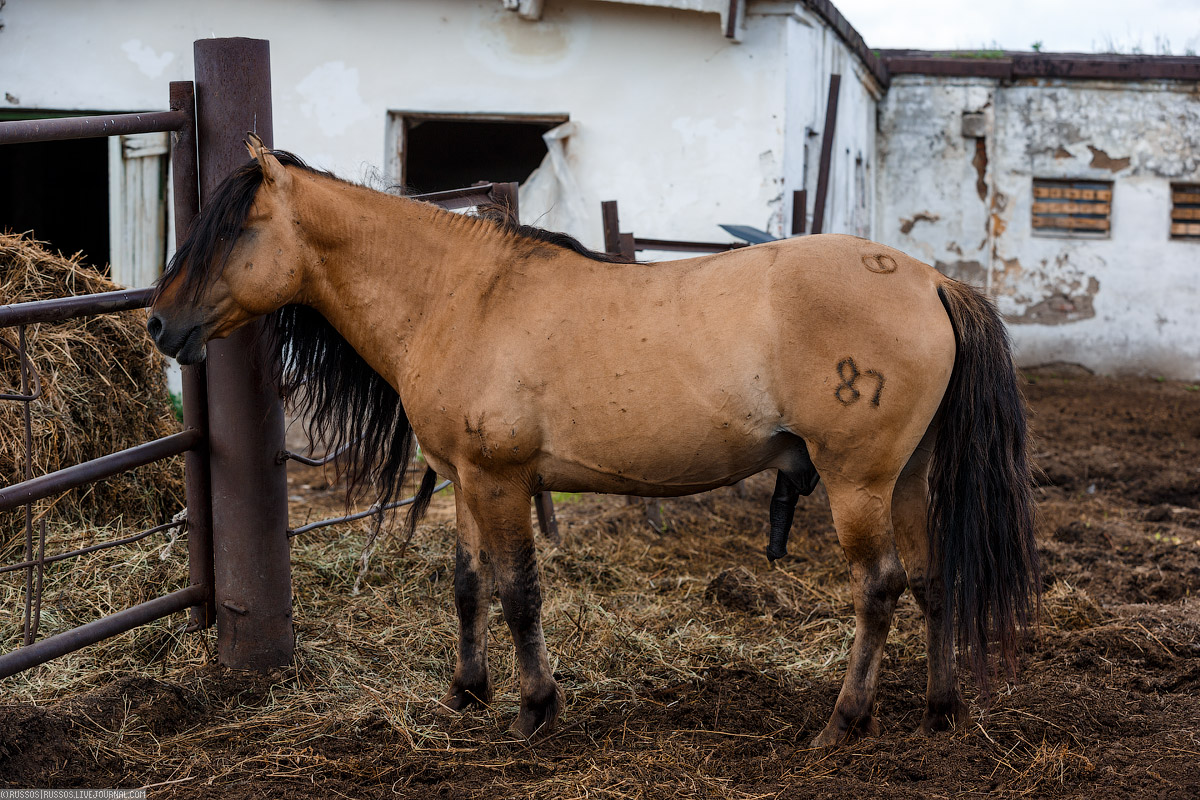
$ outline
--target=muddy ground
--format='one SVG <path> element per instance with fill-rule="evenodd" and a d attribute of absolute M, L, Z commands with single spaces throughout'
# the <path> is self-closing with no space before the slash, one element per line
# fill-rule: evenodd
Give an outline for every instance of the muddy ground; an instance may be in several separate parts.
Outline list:
<path fill-rule="evenodd" d="M 434 709 L 453 669 L 452 500 L 440 495 L 432 516 L 407 547 L 394 535 L 381 543 L 353 595 L 365 529 L 315 534 L 295 546 L 297 658 L 293 667 L 265 676 L 233 672 L 213 664 L 210 634 L 182 637 L 153 660 L 55 684 L 54 666 L 0 684 L 8 697 L 32 695 L 33 680 L 46 687 L 39 701 L 0 705 L 0 787 L 149 787 L 149 797 L 277 798 L 282 797 L 607 798 L 756 797 L 897 798 L 973 796 L 1195 798 L 1200 792 L 1200 387 L 1149 379 L 1099 379 L 1071 368 L 1044 368 L 1027 375 L 1040 484 L 1040 539 L 1046 590 L 1040 629 L 1026 647 L 1020 680 L 1002 687 L 986 710 L 971 689 L 972 722 L 933 739 L 913 735 L 923 711 L 924 649 L 916 606 L 906 594 L 885 656 L 878 709 L 883 735 L 828 752 L 807 749 L 833 706 L 853 629 L 846 570 L 821 491 L 801 503 L 789 557 L 771 567 L 763 556 L 771 478 L 760 475 L 745 487 L 662 503 L 667 529 L 659 534 L 643 523 L 643 509 L 617 498 L 559 497 L 562 545 L 539 542 L 545 589 L 547 641 L 568 702 L 557 733 L 530 745 L 503 733 L 516 711 L 511 645 L 499 619 L 492 624 L 492 663 L 498 692 L 493 708 L 447 719 Z M 293 525 L 340 506 L 319 470 L 298 469 L 292 475 Z"/>

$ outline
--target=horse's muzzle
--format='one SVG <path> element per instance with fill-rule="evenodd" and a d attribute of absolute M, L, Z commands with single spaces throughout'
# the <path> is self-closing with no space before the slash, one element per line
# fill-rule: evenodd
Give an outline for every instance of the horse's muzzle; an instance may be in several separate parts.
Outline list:
<path fill-rule="evenodd" d="M 152 313 L 147 323 L 147 330 L 158 349 L 167 356 L 175 358 L 181 365 L 190 365 L 204 360 L 206 353 L 205 340 L 201 325 L 185 326 L 187 325 L 173 326 L 167 324 L 160 313 Z"/>

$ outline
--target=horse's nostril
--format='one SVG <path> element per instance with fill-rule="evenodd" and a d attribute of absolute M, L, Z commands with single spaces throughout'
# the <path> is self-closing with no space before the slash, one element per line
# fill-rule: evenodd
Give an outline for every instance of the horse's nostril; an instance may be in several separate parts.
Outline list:
<path fill-rule="evenodd" d="M 156 315 L 150 317 L 147 323 L 147 330 L 152 339 L 157 341 L 163 329 L 163 324 L 160 318 Z"/>

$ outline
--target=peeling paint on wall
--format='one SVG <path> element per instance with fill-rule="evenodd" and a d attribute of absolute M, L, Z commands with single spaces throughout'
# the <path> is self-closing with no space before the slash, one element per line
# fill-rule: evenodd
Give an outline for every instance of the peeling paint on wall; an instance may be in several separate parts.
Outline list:
<path fill-rule="evenodd" d="M 936 269 L 948 277 L 978 287 L 982 287 L 986 284 L 987 274 L 986 268 L 981 262 L 972 260 L 947 261 L 937 261 L 934 265 Z"/>
<path fill-rule="evenodd" d="M 134 63 L 143 74 L 151 78 L 157 78 L 161 76 L 168 65 L 174 60 L 175 56 L 173 52 L 158 53 L 151 47 L 137 38 L 124 42 L 120 48 L 125 52 L 129 60 Z"/>
<path fill-rule="evenodd" d="M 924 212 L 919 212 L 912 217 L 901 220 L 900 232 L 904 234 L 909 234 L 915 225 L 919 222 L 935 222 L 939 220 L 941 216 Z"/>
<path fill-rule="evenodd" d="M 1087 145 L 1092 154 L 1092 159 L 1089 166 L 1100 169 L 1107 169 L 1113 172 L 1118 172 L 1129 167 L 1131 161 L 1131 157 L 1115 158 L 1110 157 L 1106 152 L 1091 145 Z"/>
<path fill-rule="evenodd" d="M 1168 81 L 1035 80 L 1004 83 L 991 79 L 896 75 L 880 106 L 879 239 L 927 261 L 947 275 L 989 288 L 1010 325 L 1018 362 L 1071 361 L 1102 373 L 1152 373 L 1190 380 L 1200 379 L 1200 326 L 1178 322 L 1200 318 L 1200 291 L 1195 280 L 1200 244 L 1169 239 L 1172 182 L 1200 182 L 1200 98 L 1193 85 Z M 1088 239 L 1032 233 L 1033 179 L 1113 182 L 1109 232 Z M 994 117 L 986 139 L 963 136 L 962 117 L 986 108 Z M 918 214 L 938 217 L 936 223 L 916 224 Z"/>
<path fill-rule="evenodd" d="M 985 138 L 981 137 L 975 139 L 974 156 L 972 160 L 972 166 L 975 168 L 977 177 L 975 186 L 980 200 L 986 200 L 988 189 L 986 179 L 986 174 L 988 163 L 987 147 Z"/>

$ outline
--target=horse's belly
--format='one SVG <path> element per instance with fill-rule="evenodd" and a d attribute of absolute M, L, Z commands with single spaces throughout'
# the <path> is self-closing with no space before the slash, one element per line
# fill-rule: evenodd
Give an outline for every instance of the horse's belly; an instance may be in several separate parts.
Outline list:
<path fill-rule="evenodd" d="M 799 440 L 787 433 L 761 430 L 733 430 L 729 427 L 654 425 L 646 427 L 630 425 L 622 429 L 610 430 L 608 436 L 585 434 L 547 449 L 539 460 L 538 473 L 545 487 L 551 490 L 638 494 L 648 496 L 674 496 L 696 493 L 731 484 L 768 468 L 788 467 L 794 458 Z"/>

